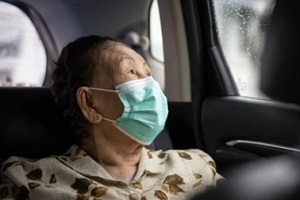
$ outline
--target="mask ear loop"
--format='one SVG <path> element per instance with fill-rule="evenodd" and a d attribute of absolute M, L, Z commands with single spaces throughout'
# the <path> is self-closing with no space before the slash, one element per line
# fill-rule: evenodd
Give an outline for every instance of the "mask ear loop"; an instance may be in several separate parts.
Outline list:
<path fill-rule="evenodd" d="M 101 91 L 113 93 L 118 93 L 118 91 L 116 90 L 105 89 L 92 87 L 89 87 L 89 89 L 99 91 Z M 116 122 L 115 121 L 104 117 L 102 115 L 102 119 L 112 123 Z"/>
<path fill-rule="evenodd" d="M 109 92 L 114 93 L 118 93 L 118 91 L 116 90 L 105 89 L 92 87 L 89 87 L 89 89 L 99 91 Z"/>
<path fill-rule="evenodd" d="M 107 119 L 109 118 L 102 117 L 102 119 L 112 123 L 116 122 L 114 121 L 116 120 Z"/>

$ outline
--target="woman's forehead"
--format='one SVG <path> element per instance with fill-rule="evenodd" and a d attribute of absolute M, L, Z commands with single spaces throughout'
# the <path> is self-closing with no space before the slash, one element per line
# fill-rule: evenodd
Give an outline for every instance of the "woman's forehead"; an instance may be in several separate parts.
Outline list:
<path fill-rule="evenodd" d="M 143 63 L 145 62 L 143 58 L 137 53 L 133 50 L 129 48 L 124 46 L 120 46 L 116 52 L 117 60 L 115 67 L 117 69 L 123 66 L 123 65 L 132 64 L 132 63 L 135 64 Z"/>
<path fill-rule="evenodd" d="M 118 49 L 121 56 L 122 60 L 128 59 L 132 61 L 139 61 L 144 60 L 139 54 L 132 49 L 128 47 L 124 46 L 119 46 Z"/>

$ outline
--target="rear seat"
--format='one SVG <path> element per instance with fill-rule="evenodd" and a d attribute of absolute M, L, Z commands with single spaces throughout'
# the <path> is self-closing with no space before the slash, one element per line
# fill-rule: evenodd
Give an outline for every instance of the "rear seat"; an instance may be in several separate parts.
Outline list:
<path fill-rule="evenodd" d="M 30 158 L 41 158 L 51 155 L 60 154 L 67 150 L 72 143 L 74 142 L 72 129 L 66 124 L 58 107 L 54 101 L 49 88 L 0 88 L 0 167 L 3 161 L 12 155 Z M 172 149 L 172 144 L 168 133 L 165 129 L 159 136 L 154 143 L 148 146 L 153 149 Z"/>
<path fill-rule="evenodd" d="M 50 92 L 50 88 L 0 88 L 0 158 L 5 159 L 12 155 L 33 158 L 39 158 L 51 155 L 52 154 L 59 154 L 66 150 L 74 141 L 72 139 L 72 130 L 64 121 L 61 113 L 55 103 Z"/>

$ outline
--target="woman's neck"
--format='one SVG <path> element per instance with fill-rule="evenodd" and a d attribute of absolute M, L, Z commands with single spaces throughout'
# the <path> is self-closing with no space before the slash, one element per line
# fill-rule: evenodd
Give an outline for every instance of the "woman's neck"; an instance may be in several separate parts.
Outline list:
<path fill-rule="evenodd" d="M 126 140 L 121 140 L 124 142 L 117 142 L 117 140 L 109 140 L 110 137 L 106 137 L 102 134 L 95 134 L 98 138 L 92 136 L 83 140 L 82 143 L 81 148 L 85 150 L 90 156 L 104 168 L 114 179 L 128 183 L 130 183 L 134 176 L 136 172 L 139 161 L 140 160 L 141 152 L 143 146 L 137 143 L 130 139 Z"/>

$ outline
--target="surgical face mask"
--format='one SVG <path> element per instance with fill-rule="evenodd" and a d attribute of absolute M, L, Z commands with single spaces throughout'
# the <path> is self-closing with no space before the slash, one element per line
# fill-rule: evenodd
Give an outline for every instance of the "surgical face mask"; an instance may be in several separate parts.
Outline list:
<path fill-rule="evenodd" d="M 115 120 L 113 120 L 103 117 L 103 119 L 112 122 L 114 126 L 118 128 L 122 132 L 136 141 L 144 145 L 149 145 L 157 136 L 164 128 L 168 113 L 168 109 L 167 100 L 158 83 L 151 77 L 140 79 L 126 82 L 115 87 L 117 90 L 110 90 L 90 87 L 91 90 L 95 90 L 107 92 L 114 92 L 118 93 L 120 99 L 124 106 L 124 111 L 122 115 Z"/>

